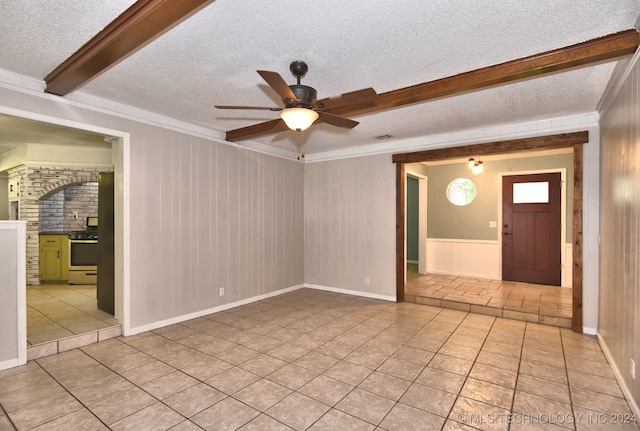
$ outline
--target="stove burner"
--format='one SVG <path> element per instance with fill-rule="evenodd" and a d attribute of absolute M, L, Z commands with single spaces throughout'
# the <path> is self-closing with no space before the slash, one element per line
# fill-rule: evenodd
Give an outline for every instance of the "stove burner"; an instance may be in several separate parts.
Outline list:
<path fill-rule="evenodd" d="M 78 232 L 73 232 L 69 234 L 69 239 L 76 240 L 96 240 L 98 239 L 98 235 L 96 231 L 76 231 Z"/>

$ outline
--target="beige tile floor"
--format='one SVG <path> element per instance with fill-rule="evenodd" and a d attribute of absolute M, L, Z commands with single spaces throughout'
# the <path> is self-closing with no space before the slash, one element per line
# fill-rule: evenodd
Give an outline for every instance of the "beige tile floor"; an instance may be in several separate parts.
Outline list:
<path fill-rule="evenodd" d="M 571 328 L 572 319 L 572 288 L 543 285 L 448 275 L 428 274 L 422 275 L 417 272 L 417 265 L 410 263 L 407 267 L 407 282 L 405 286 L 405 301 L 461 310 L 484 314 L 557 326 Z"/>
<path fill-rule="evenodd" d="M 27 341 L 29 346 L 43 343 L 114 326 L 120 324 L 113 316 L 97 308 L 96 291 L 96 285 L 43 284 L 38 286 L 27 286 Z"/>
<path fill-rule="evenodd" d="M 557 327 L 411 303 L 394 303 L 310 289 L 301 290 L 134 336 L 120 337 L 32 361 L 26 365 L 0 372 L 0 429 L 30 430 L 306 430 L 575 430 L 639 430 L 635 423 L 612 426 L 595 423 L 616 414 L 634 417 L 595 338 Z"/>

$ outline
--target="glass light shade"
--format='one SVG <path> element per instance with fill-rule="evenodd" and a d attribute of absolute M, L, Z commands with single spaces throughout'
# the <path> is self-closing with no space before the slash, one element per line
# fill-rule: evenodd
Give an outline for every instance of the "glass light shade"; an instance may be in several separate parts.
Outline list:
<path fill-rule="evenodd" d="M 483 168 L 482 161 L 478 161 L 473 167 L 472 170 L 474 174 L 479 174 L 483 172 Z"/>
<path fill-rule="evenodd" d="M 304 108 L 288 108 L 280 111 L 280 116 L 282 119 L 290 129 L 295 130 L 302 131 L 307 129 L 318 119 L 319 115 L 318 113 L 310 109 Z"/>
<path fill-rule="evenodd" d="M 469 157 L 468 166 L 469 168 L 473 168 L 475 164 L 475 161 L 473 157 L 471 157 L 470 159 Z"/>

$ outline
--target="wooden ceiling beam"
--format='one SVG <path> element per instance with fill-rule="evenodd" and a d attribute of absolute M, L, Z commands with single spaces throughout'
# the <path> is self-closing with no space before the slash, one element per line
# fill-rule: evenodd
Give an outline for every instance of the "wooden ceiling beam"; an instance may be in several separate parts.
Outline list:
<path fill-rule="evenodd" d="M 63 96 L 77 89 L 122 60 L 213 1 L 213 0 L 139 0 L 130 7 L 49 74 L 45 77 L 46 87 L 45 92 Z"/>
<path fill-rule="evenodd" d="M 575 145 L 588 143 L 589 136 L 587 131 L 578 132 L 536 137 L 517 139 L 512 140 L 445 148 L 398 154 L 392 156 L 393 163 L 407 163 L 430 162 L 446 160 L 456 158 L 475 156 L 485 156 L 526 151 L 574 147 Z"/>
<path fill-rule="evenodd" d="M 581 43 L 486 67 L 440 79 L 379 94 L 377 102 L 340 107 L 326 111 L 330 113 L 343 116 L 352 116 L 373 113 L 481 89 L 560 71 L 610 60 L 634 53 L 640 43 L 640 34 L 634 28 Z M 253 138 L 271 133 L 261 123 L 227 132 L 227 140 L 235 141 Z"/>

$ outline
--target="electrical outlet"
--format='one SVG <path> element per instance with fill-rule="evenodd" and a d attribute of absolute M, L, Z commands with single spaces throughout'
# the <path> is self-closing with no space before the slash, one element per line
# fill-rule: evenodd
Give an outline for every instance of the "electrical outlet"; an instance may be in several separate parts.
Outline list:
<path fill-rule="evenodd" d="M 224 289 L 225 289 L 224 287 L 220 287 L 219 290 L 219 296 L 224 296 Z"/>
<path fill-rule="evenodd" d="M 367 287 L 370 283 L 370 281 L 369 277 L 365 277 L 364 279 L 364 283 Z"/>
<path fill-rule="evenodd" d="M 634 360 L 635 359 L 631 359 L 631 376 L 634 381 L 636 378 L 636 364 Z"/>

